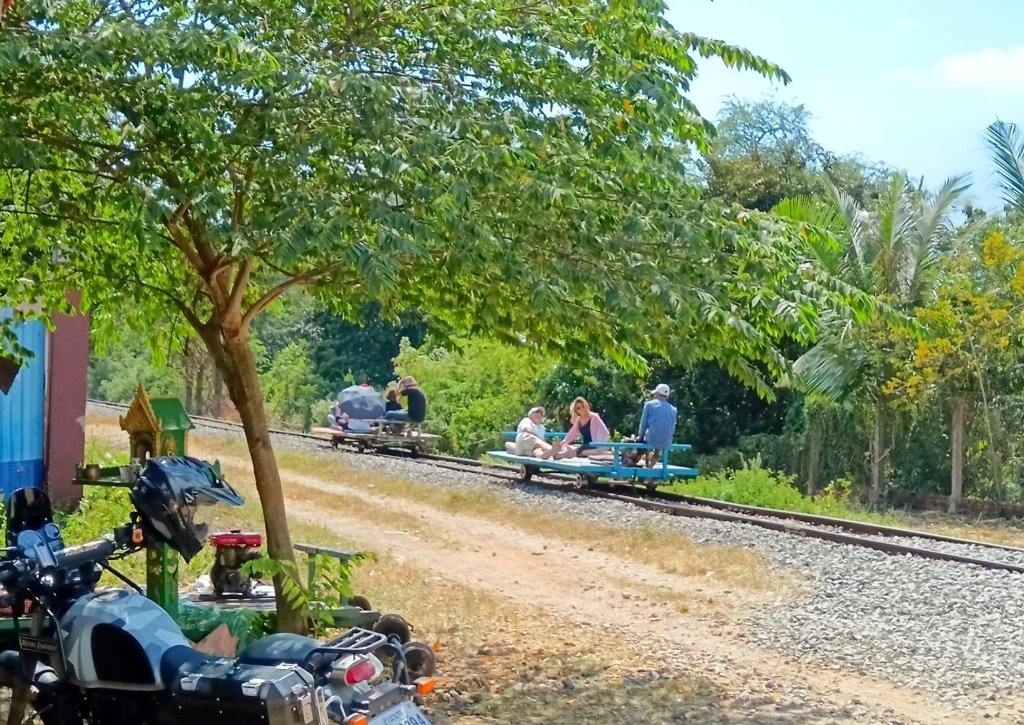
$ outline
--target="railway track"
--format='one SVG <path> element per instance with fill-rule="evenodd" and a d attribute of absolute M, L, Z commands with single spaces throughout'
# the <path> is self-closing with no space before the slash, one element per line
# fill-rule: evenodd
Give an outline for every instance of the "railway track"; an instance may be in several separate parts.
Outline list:
<path fill-rule="evenodd" d="M 529 485 L 561 492 L 571 490 L 580 495 L 608 499 L 675 516 L 712 519 L 755 526 L 788 534 L 877 550 L 890 555 L 905 555 L 977 566 L 988 569 L 1024 573 L 1024 549 L 1015 547 L 843 519 L 754 507 L 660 491 L 639 491 L 629 483 L 599 483 L 586 488 L 567 487 L 575 478 L 564 474 L 545 473 L 533 475 Z M 397 456 L 414 463 L 460 472 L 481 475 L 513 483 L 523 483 L 519 469 L 507 465 L 455 457 L 393 449 L 368 454 Z M 241 433 L 241 424 L 200 416 L 190 416 L 199 428 Z M 329 448 L 331 443 L 318 436 L 289 430 L 271 429 L 271 434 L 276 437 L 305 441 L 320 448 Z M 124 413 L 128 406 L 89 399 L 88 403 L 96 409 Z"/>

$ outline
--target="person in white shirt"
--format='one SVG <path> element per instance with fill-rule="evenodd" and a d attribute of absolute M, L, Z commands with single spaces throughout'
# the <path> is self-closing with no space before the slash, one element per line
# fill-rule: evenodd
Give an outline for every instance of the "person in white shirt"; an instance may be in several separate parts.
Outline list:
<path fill-rule="evenodd" d="M 518 455 L 539 457 L 552 448 L 544 439 L 546 430 L 542 422 L 546 411 L 542 406 L 536 406 L 529 411 L 526 417 L 522 419 L 517 427 L 515 443 L 515 450 Z"/>

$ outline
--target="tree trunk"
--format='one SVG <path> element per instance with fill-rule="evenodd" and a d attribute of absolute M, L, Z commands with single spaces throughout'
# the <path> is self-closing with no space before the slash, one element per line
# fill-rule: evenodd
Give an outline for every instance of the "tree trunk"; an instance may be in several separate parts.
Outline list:
<path fill-rule="evenodd" d="M 815 496 L 818 486 L 818 475 L 820 464 L 820 459 L 822 440 L 822 427 L 819 414 L 810 414 L 808 422 L 810 430 L 810 439 L 809 446 L 806 491 L 807 496 Z"/>
<path fill-rule="evenodd" d="M 204 415 L 208 413 L 208 406 L 205 397 L 205 379 L 207 371 L 207 361 L 205 353 L 201 351 L 196 351 L 194 393 L 195 412 L 200 415 Z"/>
<path fill-rule="evenodd" d="M 209 413 L 215 417 L 222 415 L 224 380 L 219 364 L 215 364 L 213 372 L 213 389 L 212 400 Z"/>
<path fill-rule="evenodd" d="M 871 443 L 871 478 L 872 482 L 869 499 L 871 503 L 877 503 L 881 498 L 884 492 L 885 468 L 885 454 L 882 449 L 884 424 L 882 403 L 878 401 L 875 405 L 875 417 Z"/>
<path fill-rule="evenodd" d="M 249 343 L 247 331 L 240 332 L 229 338 L 222 335 L 220 329 L 214 327 L 203 331 L 203 338 L 220 370 L 230 398 L 236 407 L 244 428 L 266 529 L 268 554 L 273 560 L 294 562 L 295 558 L 289 532 L 282 486 L 274 452 L 271 444 L 264 406 L 264 398 L 259 383 L 255 361 Z M 277 619 L 277 631 L 302 633 L 306 631 L 306 614 L 292 607 L 283 593 L 283 579 L 275 576 Z"/>
<path fill-rule="evenodd" d="M 952 463 L 951 486 L 951 493 L 948 505 L 948 512 L 952 514 L 957 512 L 959 506 L 962 502 L 963 476 L 965 404 L 963 397 L 956 397 L 953 401 L 953 409 L 951 439 L 951 459 Z"/>

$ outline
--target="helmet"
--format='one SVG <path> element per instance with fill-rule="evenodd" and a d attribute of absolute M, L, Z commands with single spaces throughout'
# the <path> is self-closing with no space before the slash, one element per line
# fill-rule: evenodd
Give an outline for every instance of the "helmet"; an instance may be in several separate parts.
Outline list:
<path fill-rule="evenodd" d="M 207 525 L 195 519 L 200 506 L 217 503 L 239 506 L 245 502 L 208 462 L 188 457 L 158 457 L 149 460 L 130 493 L 131 500 L 136 509 L 159 539 L 179 552 L 187 562 L 200 551 L 207 536 Z"/>

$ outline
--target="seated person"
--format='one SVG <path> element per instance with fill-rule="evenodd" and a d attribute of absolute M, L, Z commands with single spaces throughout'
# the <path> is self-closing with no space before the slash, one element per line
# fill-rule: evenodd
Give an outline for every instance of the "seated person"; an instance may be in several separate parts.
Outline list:
<path fill-rule="evenodd" d="M 407 409 L 385 411 L 385 419 L 392 421 L 420 423 L 426 419 L 426 397 L 412 376 L 406 376 L 399 383 L 400 395 L 407 397 Z"/>
<path fill-rule="evenodd" d="M 340 429 L 344 430 L 347 417 L 347 415 L 342 412 L 338 403 L 335 403 L 331 408 L 327 416 L 327 421 L 328 427 Z"/>
<path fill-rule="evenodd" d="M 663 452 L 671 445 L 675 430 L 677 415 L 677 409 L 667 399 L 671 392 L 668 384 L 660 383 L 650 392 L 653 398 L 645 403 L 643 408 L 638 431 L 639 441 L 652 446 L 653 450 L 645 451 L 645 463 L 647 467 L 651 467 L 662 458 Z"/>
<path fill-rule="evenodd" d="M 582 397 L 577 397 L 573 402 L 571 408 L 571 418 L 572 426 L 562 441 L 557 443 L 548 451 L 542 454 L 542 458 L 551 458 L 555 459 L 568 458 L 576 456 L 597 457 L 609 455 L 609 451 L 592 445 L 593 443 L 610 442 L 610 431 L 598 413 L 592 411 L 587 400 Z M 574 447 L 570 445 L 578 435 L 583 441 L 581 445 Z"/>
<path fill-rule="evenodd" d="M 367 421 L 360 419 L 354 419 L 347 413 L 343 412 L 337 404 L 335 404 L 328 415 L 328 419 L 329 427 L 339 430 L 349 432 L 371 432 L 371 426 Z"/>
<path fill-rule="evenodd" d="M 385 413 L 402 410 L 404 408 L 398 400 L 398 389 L 392 388 L 386 393 Z"/>
<path fill-rule="evenodd" d="M 514 450 L 517 455 L 540 457 L 552 448 L 544 441 L 545 429 L 542 422 L 546 410 L 541 406 L 537 406 L 530 409 L 526 417 L 522 419 L 517 427 Z"/>

